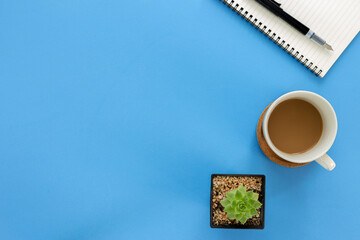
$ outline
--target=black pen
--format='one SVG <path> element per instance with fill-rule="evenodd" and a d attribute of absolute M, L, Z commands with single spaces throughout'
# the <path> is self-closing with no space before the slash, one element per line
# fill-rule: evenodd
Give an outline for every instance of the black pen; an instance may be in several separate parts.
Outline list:
<path fill-rule="evenodd" d="M 324 40 L 317 35 L 311 30 L 306 26 L 287 13 L 281 8 L 281 4 L 273 0 L 255 0 L 258 2 L 269 10 L 276 15 L 285 21 L 307 37 L 313 40 L 322 46 L 329 50 L 333 50 L 331 46 Z"/>

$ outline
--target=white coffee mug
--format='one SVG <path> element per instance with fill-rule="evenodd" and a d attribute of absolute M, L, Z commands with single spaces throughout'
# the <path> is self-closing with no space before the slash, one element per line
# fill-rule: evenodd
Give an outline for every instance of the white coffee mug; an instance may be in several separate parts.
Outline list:
<path fill-rule="evenodd" d="M 264 118 L 263 125 L 263 133 L 266 141 L 270 148 L 280 157 L 290 162 L 297 163 L 305 163 L 315 161 L 321 165 L 321 166 L 330 171 L 334 169 L 336 165 L 334 161 L 326 154 L 331 147 L 336 137 L 337 131 L 337 118 L 334 110 L 329 102 L 324 98 L 319 95 L 312 92 L 304 91 L 294 91 L 283 95 L 273 102 L 268 109 Z M 306 152 L 299 154 L 288 154 L 281 151 L 275 147 L 271 140 L 269 136 L 268 127 L 268 122 L 271 115 L 273 111 L 280 103 L 290 99 L 299 99 L 304 100 L 310 103 L 315 106 L 320 113 L 323 121 L 323 131 L 319 141 L 313 148 Z"/>

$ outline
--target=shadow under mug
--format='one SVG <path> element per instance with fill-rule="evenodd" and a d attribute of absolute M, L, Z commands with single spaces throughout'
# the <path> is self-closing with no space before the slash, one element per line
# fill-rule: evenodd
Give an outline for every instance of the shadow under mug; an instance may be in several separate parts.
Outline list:
<path fill-rule="evenodd" d="M 297 163 L 305 163 L 315 161 L 321 165 L 321 166 L 330 171 L 334 169 L 336 165 L 334 161 L 326 154 L 331 147 L 336 137 L 337 131 L 337 118 L 334 110 L 330 103 L 326 99 L 319 95 L 312 92 L 306 91 L 294 91 L 283 95 L 273 102 L 268 109 L 265 115 L 263 125 L 263 131 L 265 139 L 270 148 L 280 157 L 290 162 Z M 281 151 L 275 147 L 271 140 L 269 136 L 268 129 L 268 122 L 271 115 L 273 111 L 280 103 L 290 99 L 299 99 L 304 100 L 310 103 L 317 108 L 321 115 L 323 123 L 323 131 L 321 136 L 317 144 L 312 148 L 310 150 L 300 154 L 288 154 Z"/>

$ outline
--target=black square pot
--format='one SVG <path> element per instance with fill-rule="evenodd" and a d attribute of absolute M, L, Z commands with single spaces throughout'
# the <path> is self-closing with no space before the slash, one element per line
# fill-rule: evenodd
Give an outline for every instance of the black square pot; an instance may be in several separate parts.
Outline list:
<path fill-rule="evenodd" d="M 211 174 L 211 181 L 210 204 L 210 224 L 211 228 L 239 229 L 264 229 L 265 224 L 264 220 L 265 216 L 265 175 L 257 175 L 235 174 Z M 215 212 L 218 214 L 227 214 L 223 210 L 223 208 L 214 195 L 214 179 L 217 177 L 226 177 L 237 178 L 241 179 L 252 177 L 256 177 L 261 179 L 261 186 L 260 190 L 250 189 L 259 194 L 258 201 L 263 204 L 260 208 L 260 217 L 254 217 L 248 220 L 245 224 L 241 224 L 241 223 L 234 220 L 226 220 L 231 223 L 218 223 L 215 218 Z M 252 178 L 251 181 L 255 181 Z"/>

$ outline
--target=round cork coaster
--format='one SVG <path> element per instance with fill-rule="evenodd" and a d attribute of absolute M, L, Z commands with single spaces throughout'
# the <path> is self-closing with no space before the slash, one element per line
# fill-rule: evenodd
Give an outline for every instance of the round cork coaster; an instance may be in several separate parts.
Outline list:
<path fill-rule="evenodd" d="M 267 110 L 271 104 L 262 112 L 257 125 L 257 138 L 261 149 L 266 156 L 272 161 L 282 166 L 287 167 L 298 167 L 303 166 L 309 164 L 307 163 L 294 163 L 287 161 L 276 155 L 268 145 L 263 134 L 262 127 L 265 114 Z"/>

